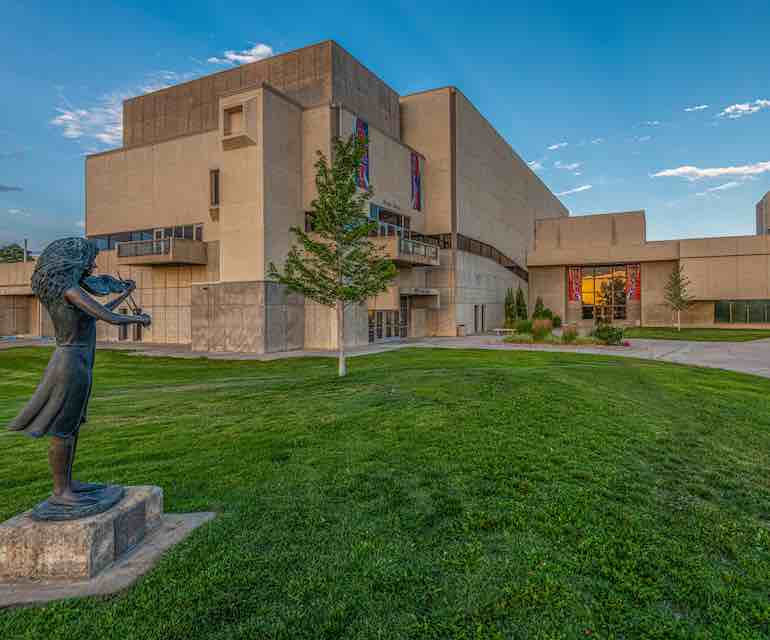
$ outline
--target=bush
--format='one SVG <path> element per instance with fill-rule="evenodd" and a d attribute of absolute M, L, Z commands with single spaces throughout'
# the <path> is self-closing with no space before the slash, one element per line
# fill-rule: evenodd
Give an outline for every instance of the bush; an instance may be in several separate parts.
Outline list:
<path fill-rule="evenodd" d="M 601 324 L 593 332 L 594 337 L 602 343 L 608 345 L 620 345 L 623 340 L 623 329 L 619 327 L 615 327 L 609 324 Z"/>
<path fill-rule="evenodd" d="M 552 320 L 545 318 L 540 318 L 533 321 L 532 324 L 531 332 L 535 340 L 542 340 L 552 333 Z"/>
<path fill-rule="evenodd" d="M 544 305 L 542 297 L 538 296 L 536 299 L 535 306 L 533 311 L 532 318 L 535 319 L 541 318 L 544 311 Z"/>
<path fill-rule="evenodd" d="M 517 289 L 515 297 L 515 317 L 518 319 L 527 320 L 528 314 L 526 299 L 520 285 Z"/>
<path fill-rule="evenodd" d="M 578 333 L 576 327 L 566 327 L 562 333 L 562 342 L 568 344 L 572 344 L 577 341 Z"/>
<path fill-rule="evenodd" d="M 532 322 L 528 320 L 520 320 L 515 323 L 515 328 L 517 333 L 524 334 L 528 334 L 532 333 Z"/>
<path fill-rule="evenodd" d="M 562 325 L 562 320 L 560 316 L 558 315 L 553 315 L 552 321 L 553 323 L 553 327 L 556 328 L 560 328 Z"/>

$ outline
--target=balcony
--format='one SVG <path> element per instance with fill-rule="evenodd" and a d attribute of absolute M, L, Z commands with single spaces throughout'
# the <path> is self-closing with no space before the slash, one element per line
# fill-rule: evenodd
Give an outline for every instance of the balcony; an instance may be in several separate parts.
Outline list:
<path fill-rule="evenodd" d="M 165 239 L 121 242 L 117 246 L 117 264 L 130 266 L 171 265 L 207 265 L 207 255 L 206 244 L 202 241 L 179 238 L 163 238 Z"/>
<path fill-rule="evenodd" d="M 373 242 L 384 250 L 386 256 L 398 264 L 413 266 L 440 266 L 439 249 L 437 245 L 412 239 L 404 236 L 409 231 L 398 233 L 389 233 L 391 225 L 380 224 L 379 234 L 372 238 Z"/>

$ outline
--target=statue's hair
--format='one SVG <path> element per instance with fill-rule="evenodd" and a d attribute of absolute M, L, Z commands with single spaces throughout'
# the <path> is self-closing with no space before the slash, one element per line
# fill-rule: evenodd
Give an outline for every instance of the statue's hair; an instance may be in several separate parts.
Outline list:
<path fill-rule="evenodd" d="M 46 307 L 62 299 L 63 294 L 67 289 L 78 285 L 85 272 L 94 260 L 99 251 L 95 243 L 84 238 L 72 237 L 57 240 L 48 245 L 38 258 L 36 264 L 31 281 L 32 290 Z"/>

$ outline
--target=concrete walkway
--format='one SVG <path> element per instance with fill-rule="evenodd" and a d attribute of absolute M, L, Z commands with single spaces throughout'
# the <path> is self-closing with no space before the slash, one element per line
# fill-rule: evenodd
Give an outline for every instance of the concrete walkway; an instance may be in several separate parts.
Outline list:
<path fill-rule="evenodd" d="M 510 344 L 497 337 L 484 335 L 459 338 L 434 338 L 416 339 L 371 345 L 350 350 L 346 353 L 352 357 L 372 354 L 410 347 L 430 348 L 481 349 L 565 352 L 638 358 L 725 369 L 770 378 L 770 339 L 746 342 L 708 342 L 632 339 L 630 347 L 570 346 L 550 345 Z M 127 351 L 134 355 L 188 358 L 204 358 L 230 360 L 249 360 L 268 361 L 292 357 L 336 357 L 336 352 L 320 351 L 295 351 L 260 355 L 252 354 L 207 352 L 192 352 L 187 345 L 161 345 L 126 343 L 101 343 L 98 348 Z M 0 350 L 20 346 L 52 346 L 51 340 L 31 339 L 0 339 Z"/>

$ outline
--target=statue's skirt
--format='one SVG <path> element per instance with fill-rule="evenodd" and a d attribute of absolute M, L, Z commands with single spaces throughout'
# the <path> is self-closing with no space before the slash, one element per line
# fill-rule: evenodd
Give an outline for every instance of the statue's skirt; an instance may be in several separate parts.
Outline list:
<path fill-rule="evenodd" d="M 31 437 L 40 437 L 46 435 L 68 438 L 76 435 L 85 418 L 92 383 L 93 349 L 90 345 L 59 345 L 54 351 L 43 377 L 32 397 L 15 419 L 7 426 L 11 430 L 24 432 Z"/>

